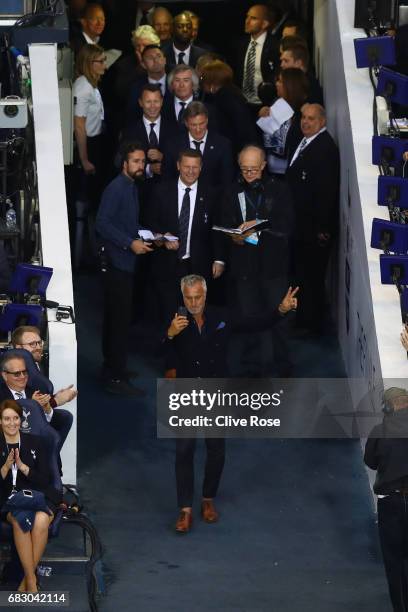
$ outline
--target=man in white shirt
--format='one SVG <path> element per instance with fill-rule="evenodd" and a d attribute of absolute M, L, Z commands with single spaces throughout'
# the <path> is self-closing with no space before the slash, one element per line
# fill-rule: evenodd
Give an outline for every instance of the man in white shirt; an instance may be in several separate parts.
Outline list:
<path fill-rule="evenodd" d="M 193 34 L 193 26 L 191 18 L 186 13 L 181 13 L 174 18 L 174 29 L 173 40 L 168 42 L 163 48 L 166 55 L 168 65 L 171 66 L 183 64 L 195 67 L 200 56 L 205 54 L 206 50 L 192 44 Z"/>
<path fill-rule="evenodd" d="M 236 72 L 237 83 L 241 88 L 249 104 L 259 106 L 258 87 L 263 82 L 273 83 L 276 69 L 279 64 L 279 47 L 277 41 L 268 31 L 271 21 L 267 5 L 259 4 L 251 7 L 246 14 L 245 29 L 246 36 L 242 41 L 238 48 Z"/>
<path fill-rule="evenodd" d="M 181 65 L 175 67 L 168 76 L 168 84 L 169 88 L 173 94 L 173 99 L 169 101 L 166 111 L 168 118 L 179 123 L 179 125 L 183 125 L 184 115 L 187 105 L 194 100 L 194 93 L 199 89 L 199 79 L 194 69 L 188 66 Z"/>

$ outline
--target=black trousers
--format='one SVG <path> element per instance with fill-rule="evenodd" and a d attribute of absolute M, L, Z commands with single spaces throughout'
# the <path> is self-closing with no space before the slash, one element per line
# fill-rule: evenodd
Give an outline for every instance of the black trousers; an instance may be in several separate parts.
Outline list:
<path fill-rule="evenodd" d="M 408 495 L 395 493 L 383 498 L 378 498 L 378 528 L 383 558 L 388 584 L 390 596 L 394 612 L 408 612 L 408 571 L 407 567 L 408 557 Z"/>
<path fill-rule="evenodd" d="M 133 273 L 122 271 L 115 268 L 112 268 L 103 273 L 104 291 L 104 308 L 102 342 L 102 349 L 104 361 L 104 368 L 109 372 L 111 377 L 117 379 L 121 379 L 125 378 L 128 352 L 128 341 L 129 329 L 131 324 L 133 293 Z"/>
<path fill-rule="evenodd" d="M 331 246 L 330 242 L 325 246 L 319 246 L 316 239 L 316 243 L 305 242 L 301 241 L 295 241 L 294 246 L 294 260 L 296 283 L 300 287 L 299 296 L 299 305 L 297 311 L 297 321 L 298 325 L 306 327 L 316 331 L 320 331 L 323 323 L 325 310 L 325 282 L 327 267 L 331 250 Z"/>
<path fill-rule="evenodd" d="M 180 285 L 180 280 L 185 276 L 193 273 L 191 265 L 191 259 L 177 260 L 175 273 L 166 278 L 160 278 L 155 280 L 154 284 L 157 297 L 160 321 L 162 325 L 167 326 L 173 318 L 179 306 L 183 304 L 182 295 Z"/>
<path fill-rule="evenodd" d="M 176 460 L 175 464 L 177 491 L 178 507 L 192 507 L 194 491 L 194 456 L 196 445 L 196 438 L 186 439 L 176 438 Z M 222 473 L 225 460 L 225 439 L 217 438 L 205 438 L 206 449 L 207 453 L 205 467 L 202 495 L 205 498 L 214 498 L 217 492 Z"/>

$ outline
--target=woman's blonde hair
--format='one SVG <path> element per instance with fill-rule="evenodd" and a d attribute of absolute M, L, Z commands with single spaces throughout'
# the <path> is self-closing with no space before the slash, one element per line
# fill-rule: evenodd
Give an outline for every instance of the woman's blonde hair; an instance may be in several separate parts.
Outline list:
<path fill-rule="evenodd" d="M 76 77 L 85 76 L 93 87 L 97 87 L 101 75 L 95 75 L 92 69 L 92 62 L 96 59 L 105 54 L 105 50 L 101 46 L 92 44 L 84 44 L 78 53 L 75 64 L 75 73 Z"/>
<path fill-rule="evenodd" d="M 136 39 L 141 38 L 149 40 L 150 44 L 160 45 L 160 39 L 153 27 L 148 25 L 141 25 L 136 30 L 132 31 L 131 37 L 132 43 L 135 48 L 136 44 Z"/>

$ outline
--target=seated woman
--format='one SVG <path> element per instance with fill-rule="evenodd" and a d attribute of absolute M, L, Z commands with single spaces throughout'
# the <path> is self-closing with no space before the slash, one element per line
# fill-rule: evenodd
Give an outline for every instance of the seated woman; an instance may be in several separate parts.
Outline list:
<path fill-rule="evenodd" d="M 299 68 L 287 68 L 279 73 L 276 80 L 277 101 L 270 107 L 263 107 L 259 112 L 260 117 L 274 117 L 274 109 L 277 108 L 276 102 L 283 99 L 291 110 L 291 117 L 282 122 L 280 117 L 276 116 L 276 125 L 280 124 L 277 130 L 272 133 L 264 130 L 264 145 L 267 152 L 268 171 L 277 177 L 285 175 L 288 164 L 288 153 L 293 147 L 296 149 L 303 136 L 300 127 L 300 110 L 307 99 L 309 88 L 308 76 Z M 263 129 L 259 121 L 258 124 Z"/>
<path fill-rule="evenodd" d="M 31 531 L 23 531 L 18 521 L 10 511 L 6 513 L 2 510 L 2 516 L 12 525 L 14 541 L 24 572 L 24 577 L 18 588 L 19 591 L 37 592 L 36 568 L 43 554 L 47 543 L 49 526 L 53 519 L 55 510 L 61 500 L 59 492 L 51 486 L 51 477 L 46 454 L 41 438 L 37 436 L 20 432 L 22 408 L 15 400 L 5 400 L 0 405 L 0 452 L 2 458 L 0 485 L 0 504 L 2 509 L 8 498 L 12 491 L 32 490 L 39 491 L 44 493 L 49 512 L 41 511 L 36 512 Z"/>

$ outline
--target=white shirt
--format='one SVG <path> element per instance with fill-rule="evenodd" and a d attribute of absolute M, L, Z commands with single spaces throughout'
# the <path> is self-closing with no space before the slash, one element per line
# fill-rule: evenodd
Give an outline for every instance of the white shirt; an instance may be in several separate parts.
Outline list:
<path fill-rule="evenodd" d="M 265 32 L 255 39 L 252 36 L 248 46 L 244 62 L 244 81 L 245 79 L 245 69 L 246 67 L 248 54 L 253 40 L 256 42 L 255 73 L 254 78 L 254 88 L 256 93 L 258 87 L 263 81 L 261 69 L 261 59 L 263 47 L 267 36 L 267 32 Z M 255 93 L 248 101 L 252 103 L 257 104 L 262 103 Z"/>
<path fill-rule="evenodd" d="M 176 48 L 173 43 L 173 49 L 175 56 L 176 64 L 180 63 L 179 62 L 179 55 L 180 53 L 184 53 L 183 58 L 183 63 L 187 65 L 189 65 L 190 55 L 191 45 L 188 47 L 183 51 Z"/>
<path fill-rule="evenodd" d="M 160 134 L 160 129 L 161 117 L 159 116 L 155 121 L 151 121 L 143 115 L 142 119 L 146 130 L 147 136 L 148 141 L 151 130 L 150 124 L 155 122 L 155 126 L 153 129 L 159 142 Z M 146 163 L 146 174 L 147 178 L 152 178 L 154 175 L 153 171 L 152 171 L 150 163 Z"/>
<path fill-rule="evenodd" d="M 178 98 L 175 95 L 174 100 L 174 105 L 176 118 L 178 119 L 179 114 L 182 108 L 183 107 L 179 104 L 182 102 L 184 103 L 184 110 L 193 100 L 193 96 L 192 96 L 187 100 L 183 101 Z"/>
<path fill-rule="evenodd" d="M 164 96 L 166 92 L 166 74 L 164 74 L 162 78 L 158 80 L 155 80 L 149 77 L 148 78 L 148 82 L 149 84 L 160 85 L 162 95 Z"/>
<path fill-rule="evenodd" d="M 82 33 L 87 43 L 95 45 L 99 43 L 100 37 L 101 36 L 98 36 L 94 39 L 93 39 L 83 31 L 82 32 Z"/>
<path fill-rule="evenodd" d="M 91 85 L 84 74 L 76 79 L 73 86 L 74 108 L 74 116 L 86 118 L 85 126 L 87 136 L 92 137 L 101 134 L 103 126 L 104 114 L 104 109 L 102 99 L 99 90 Z"/>
<path fill-rule="evenodd" d="M 189 195 L 190 199 L 190 211 L 188 231 L 187 239 L 186 252 L 182 259 L 186 259 L 190 257 L 190 251 L 191 231 L 194 212 L 197 193 L 198 181 L 189 186 L 185 185 L 179 177 L 178 182 L 178 216 L 180 217 L 182 205 L 183 197 L 184 197 L 186 188 L 189 187 L 190 189 Z"/>
<path fill-rule="evenodd" d="M 324 132 L 328 128 L 324 127 L 314 135 L 308 138 L 303 138 L 299 144 L 290 162 L 289 166 L 293 166 L 292 165 L 299 155 L 301 150 L 303 152 L 304 149 L 319 135 Z"/>
<path fill-rule="evenodd" d="M 205 147 L 208 134 L 208 131 L 207 131 L 201 141 L 200 150 L 200 151 L 203 156 Z M 194 143 L 194 140 L 190 133 L 189 134 L 189 139 L 190 147 L 191 149 L 196 150 L 196 147 Z"/>

